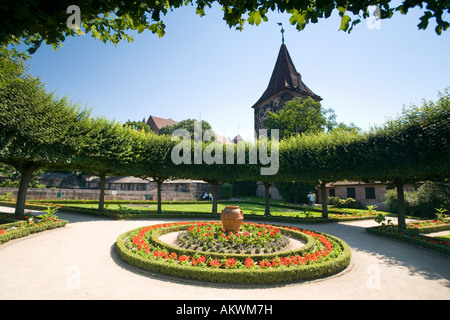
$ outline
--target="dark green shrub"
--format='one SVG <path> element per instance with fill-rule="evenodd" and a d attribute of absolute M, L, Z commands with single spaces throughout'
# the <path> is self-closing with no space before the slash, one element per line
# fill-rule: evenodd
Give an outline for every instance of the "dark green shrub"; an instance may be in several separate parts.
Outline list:
<path fill-rule="evenodd" d="M 252 181 L 233 181 L 232 184 L 232 196 L 235 197 L 249 197 L 256 196 L 256 182 Z"/>
<path fill-rule="evenodd" d="M 307 195 L 310 191 L 314 191 L 317 187 L 313 184 L 309 184 L 298 182 L 285 182 L 281 183 L 276 183 L 276 187 L 285 202 L 286 201 L 293 203 L 308 203 Z"/>
<path fill-rule="evenodd" d="M 450 208 L 450 183 L 425 182 L 416 189 L 415 190 L 405 191 L 405 213 L 412 216 L 431 218 L 435 217 L 437 212 L 436 208 Z M 388 204 L 390 212 L 397 212 L 398 205 L 396 188 L 386 191 L 386 198 L 385 203 Z"/>
<path fill-rule="evenodd" d="M 351 198 L 342 199 L 338 197 L 329 197 L 329 201 L 331 205 L 333 205 L 338 208 L 343 208 L 362 209 L 363 207 L 361 203 L 361 202 L 355 199 Z"/>
<path fill-rule="evenodd" d="M 221 198 L 224 199 L 228 199 L 232 197 L 232 190 L 233 188 L 232 184 L 228 183 L 223 183 L 221 187 Z"/>

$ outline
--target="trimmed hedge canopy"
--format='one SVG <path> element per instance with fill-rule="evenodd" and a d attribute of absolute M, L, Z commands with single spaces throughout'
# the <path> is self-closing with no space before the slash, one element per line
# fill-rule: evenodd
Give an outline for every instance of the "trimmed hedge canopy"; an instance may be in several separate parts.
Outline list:
<path fill-rule="evenodd" d="M 88 112 L 71 103 L 67 98 L 59 98 L 45 91 L 44 85 L 24 72 L 22 61 L 2 48 L 0 55 L 0 162 L 11 164 L 25 176 L 34 170 L 42 168 L 62 168 L 92 172 L 98 175 L 110 174 L 146 177 L 179 178 L 199 179 L 215 183 L 227 181 L 246 180 L 270 182 L 295 181 L 309 182 L 347 180 L 359 181 L 370 180 L 397 181 L 444 180 L 450 177 L 450 99 L 448 89 L 440 94 L 437 102 L 424 102 L 421 107 L 414 106 L 404 110 L 399 118 L 388 121 L 382 126 L 363 133 L 334 130 L 324 133 L 298 135 L 279 142 L 273 139 L 260 138 L 256 143 L 245 143 L 229 146 L 213 142 L 197 141 L 189 137 L 174 139 L 169 136 L 140 131 L 102 118 L 91 118 Z M 179 156 L 185 156 L 185 163 L 177 164 L 173 161 L 175 147 Z M 272 174 L 262 175 L 262 168 L 273 168 Z M 203 160 L 198 161 L 200 152 Z M 22 186 L 26 192 L 27 183 Z M 19 202 L 25 201 L 23 196 Z"/>

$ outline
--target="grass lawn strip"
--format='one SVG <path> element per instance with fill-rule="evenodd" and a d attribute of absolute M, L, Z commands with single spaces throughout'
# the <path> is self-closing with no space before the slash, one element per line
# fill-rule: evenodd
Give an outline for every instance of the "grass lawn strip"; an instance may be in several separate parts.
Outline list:
<path fill-rule="evenodd" d="M 231 202 L 228 201 L 220 201 L 218 205 L 218 214 L 211 214 L 211 203 L 200 201 L 171 201 L 163 202 L 163 213 L 157 213 L 155 201 L 106 201 L 104 212 L 97 212 L 98 202 L 91 200 L 62 200 L 59 202 L 41 200 L 39 201 L 29 201 L 25 206 L 30 209 L 41 209 L 51 206 L 56 206 L 66 212 L 81 213 L 118 219 L 146 218 L 154 216 L 160 218 L 170 218 L 174 216 L 184 216 L 199 219 L 207 219 L 217 217 L 225 206 Z M 367 210 L 344 209 L 330 208 L 329 219 L 322 219 L 320 210 L 309 207 L 295 205 L 289 206 L 283 203 L 276 203 L 271 206 L 271 217 L 264 217 L 264 205 L 256 201 L 249 202 L 239 201 L 239 205 L 248 218 L 267 221 L 320 223 L 359 220 L 375 218 L 378 213 L 385 215 L 389 213 L 385 212 L 371 212 Z M 15 206 L 15 202 L 13 200 L 0 202 L 1 205 Z"/>

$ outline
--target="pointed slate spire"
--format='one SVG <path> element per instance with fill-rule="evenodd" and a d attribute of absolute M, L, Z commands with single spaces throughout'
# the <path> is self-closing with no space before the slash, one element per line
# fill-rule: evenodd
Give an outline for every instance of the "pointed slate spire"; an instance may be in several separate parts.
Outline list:
<path fill-rule="evenodd" d="M 311 96 L 314 100 L 318 101 L 322 100 L 321 97 L 312 92 L 302 81 L 300 73 L 298 73 L 293 63 L 285 44 L 283 43 L 281 46 L 268 87 L 258 101 L 254 104 L 253 108 L 260 103 L 284 89 L 288 89 L 296 91 L 300 91 L 307 95 Z"/>

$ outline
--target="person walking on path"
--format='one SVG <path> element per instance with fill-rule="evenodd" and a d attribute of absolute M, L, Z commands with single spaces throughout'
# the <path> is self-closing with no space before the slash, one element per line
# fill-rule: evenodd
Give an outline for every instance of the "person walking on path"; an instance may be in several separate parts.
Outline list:
<path fill-rule="evenodd" d="M 309 206 L 313 207 L 314 205 L 315 198 L 315 194 L 311 191 L 310 191 L 307 197 L 308 197 L 309 205 Z"/>

